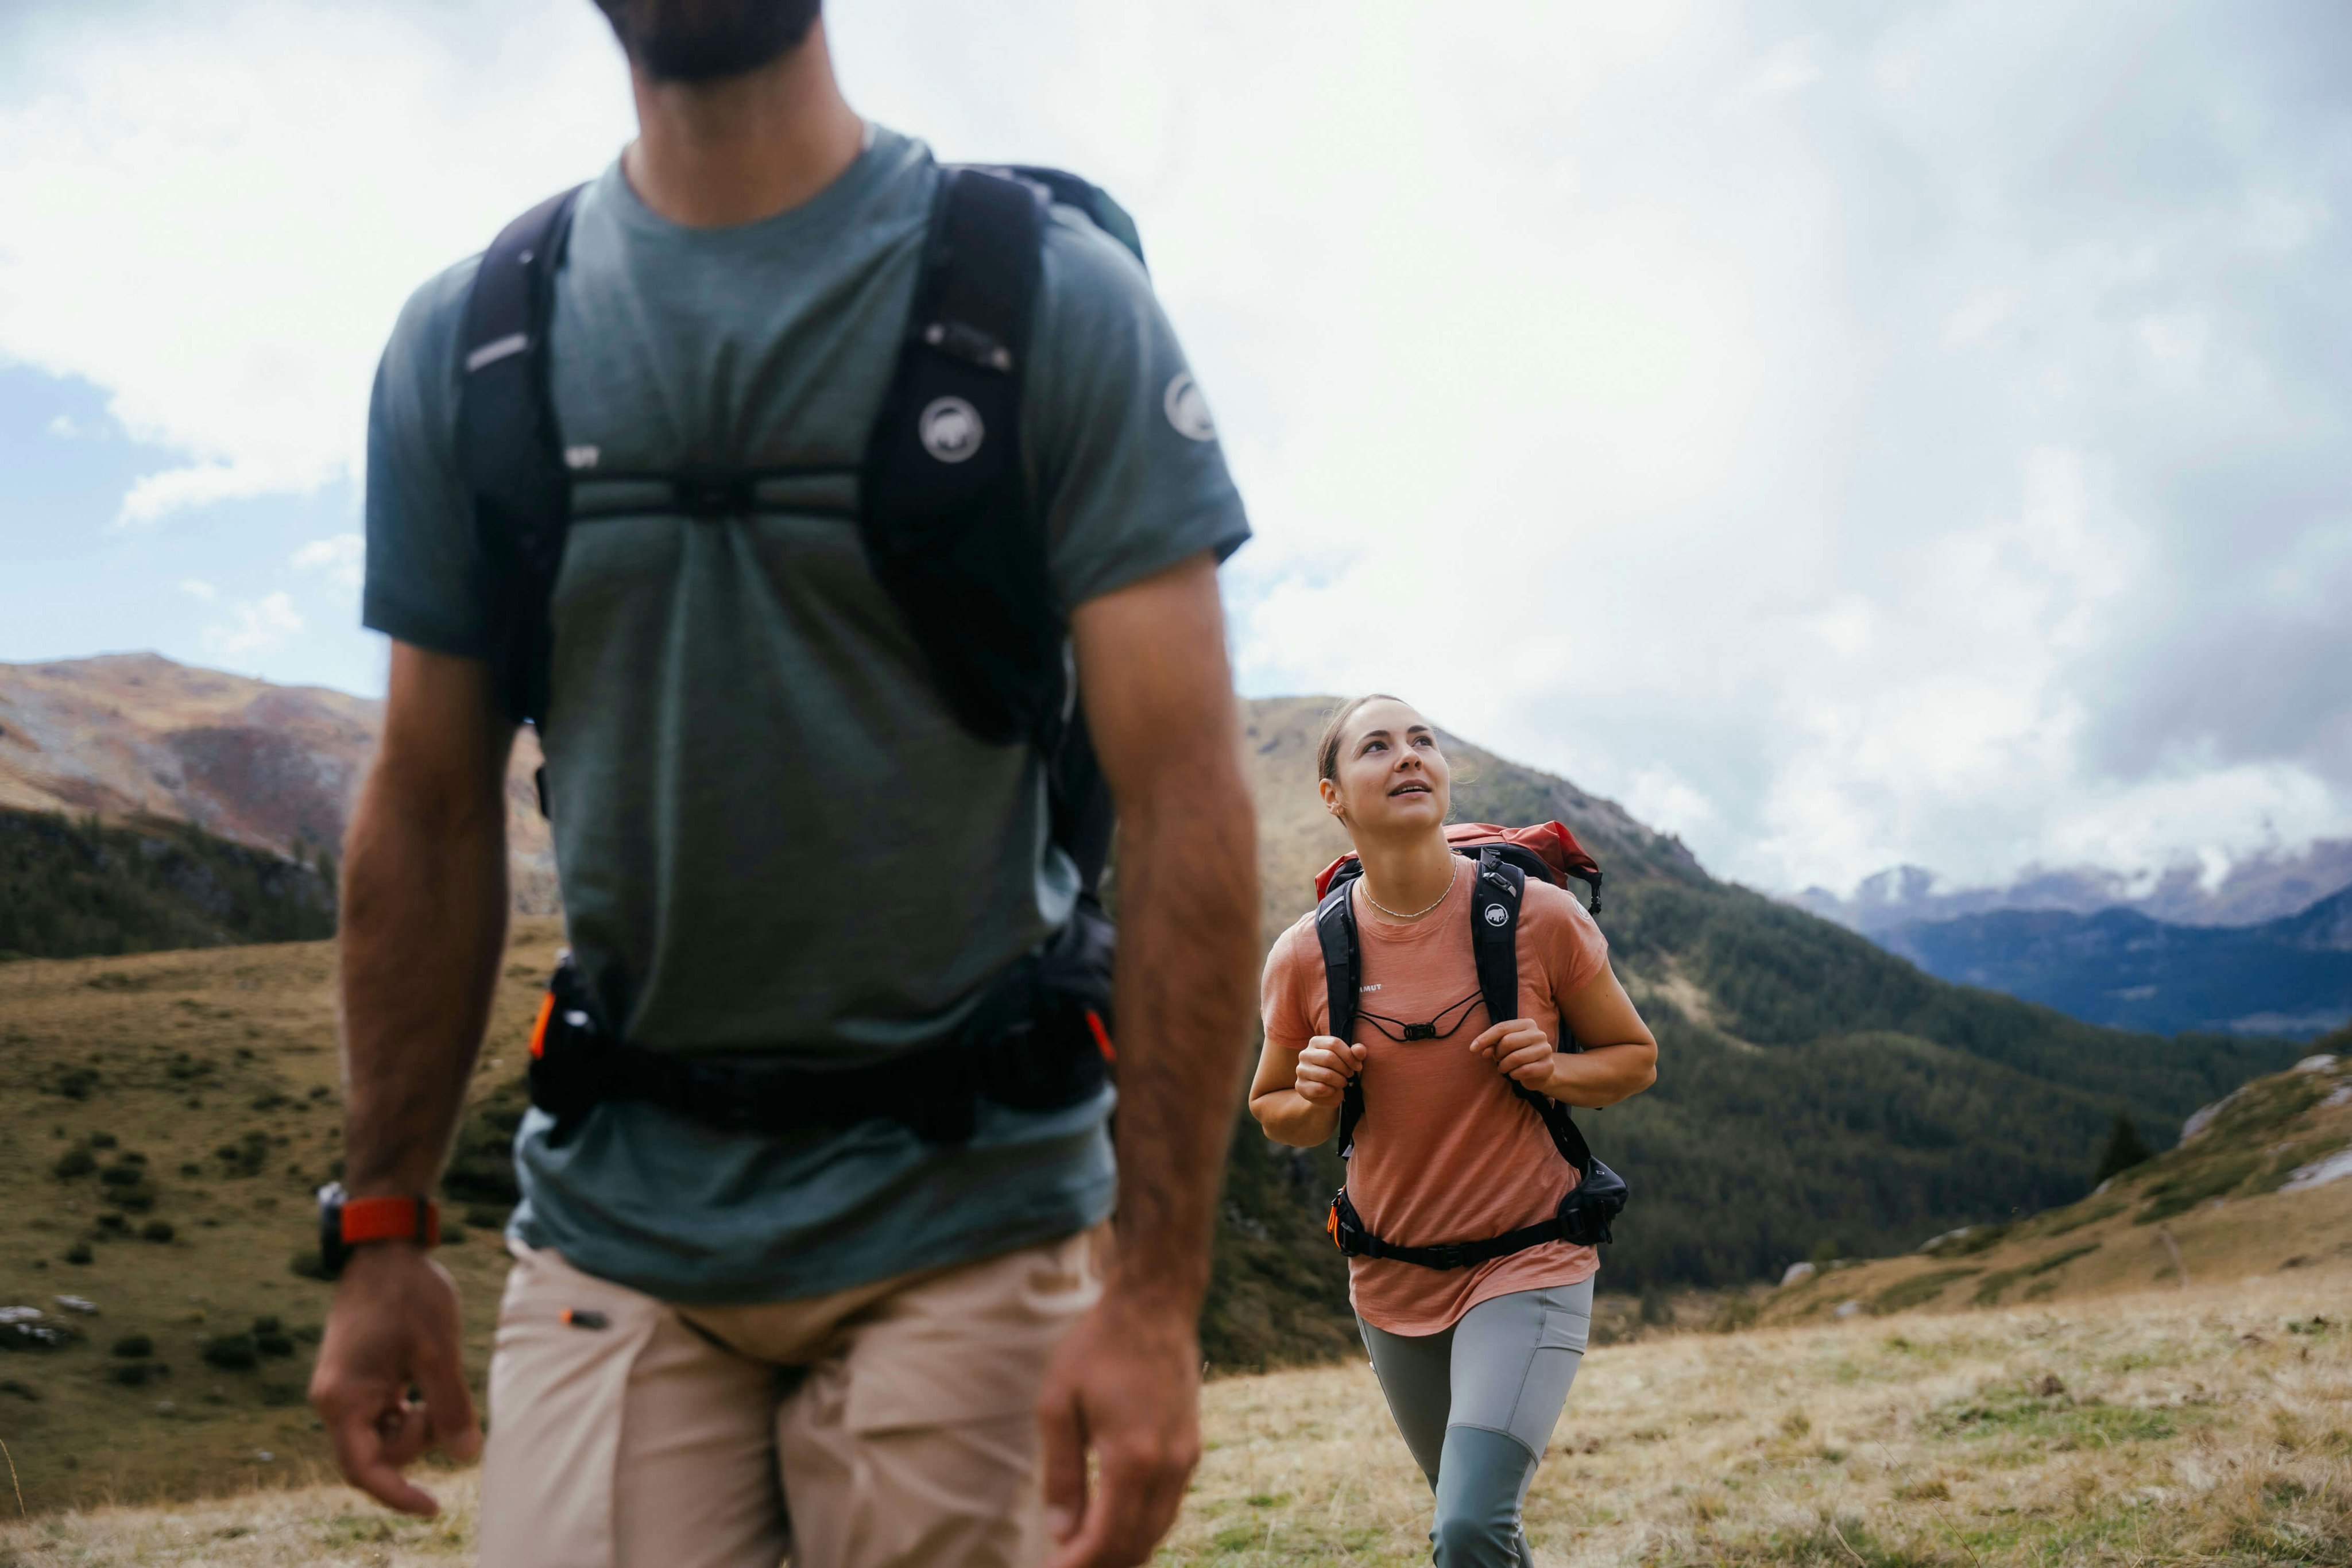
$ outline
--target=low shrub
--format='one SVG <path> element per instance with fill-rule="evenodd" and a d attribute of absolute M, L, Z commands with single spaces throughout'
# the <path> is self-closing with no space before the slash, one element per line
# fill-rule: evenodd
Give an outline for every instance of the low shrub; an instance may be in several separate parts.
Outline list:
<path fill-rule="evenodd" d="M 247 1332 L 216 1336 L 206 1341 L 202 1348 L 202 1358 L 210 1365 L 226 1371 L 250 1371 L 257 1365 L 259 1354 L 254 1335 Z"/>
<path fill-rule="evenodd" d="M 100 1132 L 92 1134 L 88 1142 L 92 1148 L 110 1149 L 117 1147 L 118 1140 L 113 1133 Z"/>
<path fill-rule="evenodd" d="M 111 1382 L 129 1386 L 141 1386 L 148 1383 L 154 1374 L 154 1369 L 151 1364 L 141 1361 L 116 1364 L 109 1366 L 106 1375 Z"/>
<path fill-rule="evenodd" d="M 69 1149 L 56 1161 L 52 1168 L 54 1175 L 60 1179 L 70 1179 L 89 1174 L 98 1167 L 95 1158 L 88 1147 L 77 1146 Z"/>
<path fill-rule="evenodd" d="M 112 1355 L 124 1358 L 144 1358 L 152 1354 L 154 1346 L 152 1337 L 142 1332 L 118 1338 L 111 1349 Z"/>
<path fill-rule="evenodd" d="M 142 1226 L 140 1233 L 143 1239 L 157 1243 L 168 1243 L 175 1238 L 175 1228 L 171 1222 L 161 1219 L 151 1219 Z"/>
<path fill-rule="evenodd" d="M 102 1185 L 110 1187 L 130 1186 L 142 1182 L 147 1175 L 142 1163 L 130 1162 L 127 1158 L 100 1171 L 99 1179 Z"/>
<path fill-rule="evenodd" d="M 77 1241 L 63 1255 L 63 1260 L 70 1264 L 88 1265 L 92 1261 L 94 1254 L 88 1241 Z"/>

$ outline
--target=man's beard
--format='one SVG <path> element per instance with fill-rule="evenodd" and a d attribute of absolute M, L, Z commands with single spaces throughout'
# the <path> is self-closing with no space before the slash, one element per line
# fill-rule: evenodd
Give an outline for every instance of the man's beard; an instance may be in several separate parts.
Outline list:
<path fill-rule="evenodd" d="M 656 79 L 688 83 L 709 81 L 752 71 L 803 44 L 820 12 L 820 0 L 596 0 L 632 61 Z"/>

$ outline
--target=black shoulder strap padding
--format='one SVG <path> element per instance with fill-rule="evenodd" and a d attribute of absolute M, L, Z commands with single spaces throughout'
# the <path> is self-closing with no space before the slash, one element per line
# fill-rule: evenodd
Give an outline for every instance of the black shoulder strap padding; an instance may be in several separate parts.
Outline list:
<path fill-rule="evenodd" d="M 1129 214 L 1102 188 L 1069 172 L 1048 167 L 1014 165 L 1005 172 L 1045 186 L 1054 201 L 1082 212 L 1099 228 L 1132 254 L 1139 264 L 1146 265 L 1139 232 Z"/>
<path fill-rule="evenodd" d="M 1519 1017 L 1517 937 L 1526 874 L 1500 852 L 1499 847 L 1487 845 L 1478 851 L 1469 913 L 1472 944 L 1480 991 L 1486 1008 L 1488 1026 Z"/>
<path fill-rule="evenodd" d="M 1351 899 L 1352 876 L 1337 877 L 1318 905 L 1315 919 L 1327 984 L 1328 1033 L 1344 1041 L 1351 1040 L 1359 1006 L 1360 966 L 1360 947 Z M 1343 1159 L 1351 1152 L 1353 1132 L 1364 1111 L 1360 1077 L 1349 1079 L 1343 1094 L 1338 1137 L 1338 1152 Z"/>
<path fill-rule="evenodd" d="M 1471 933 L 1476 972 L 1490 1026 L 1519 1017 L 1517 937 L 1528 873 L 1517 862 L 1527 852 L 1509 846 L 1487 845 L 1478 848 L 1476 879 L 1471 900 Z M 1537 1110 L 1560 1155 L 1580 1172 L 1590 1169 L 1591 1151 L 1566 1104 L 1515 1082 L 1512 1090 Z M 1550 873 L 1538 862 L 1540 873 L 1549 880 Z"/>
<path fill-rule="evenodd" d="M 468 296 L 460 346 L 457 462 L 473 502 L 477 539 L 484 568 L 485 622 L 491 629 L 489 661 L 498 695 L 512 721 L 543 724 L 548 695 L 549 604 L 562 560 L 570 514 L 569 482 L 548 385 L 547 325 L 551 316 L 552 289 L 580 187 L 546 200 L 509 225 L 484 255 Z"/>
<path fill-rule="evenodd" d="M 1032 743 L 1051 758 L 1066 707 L 1066 619 L 1048 575 L 1045 532 L 1031 506 L 1022 455 L 1019 413 L 1039 276 L 1044 205 L 1035 185 L 971 167 L 942 170 L 906 337 L 860 471 L 861 533 L 869 567 L 899 610 L 949 709 L 967 730 L 991 744 Z"/>

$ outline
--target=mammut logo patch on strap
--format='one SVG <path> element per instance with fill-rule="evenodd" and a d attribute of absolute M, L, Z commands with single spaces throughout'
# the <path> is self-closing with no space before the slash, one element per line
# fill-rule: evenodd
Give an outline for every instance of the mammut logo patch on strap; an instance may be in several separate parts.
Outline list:
<path fill-rule="evenodd" d="M 945 395 L 926 405 L 919 419 L 919 436 L 928 454 L 942 463 L 956 464 L 968 460 L 979 451 L 984 438 L 984 425 L 977 410 L 965 399 Z"/>
<path fill-rule="evenodd" d="M 1491 904 L 1485 908 L 1484 917 L 1489 925 L 1498 927 L 1506 924 L 1509 917 L 1506 907 L 1500 904 Z"/>

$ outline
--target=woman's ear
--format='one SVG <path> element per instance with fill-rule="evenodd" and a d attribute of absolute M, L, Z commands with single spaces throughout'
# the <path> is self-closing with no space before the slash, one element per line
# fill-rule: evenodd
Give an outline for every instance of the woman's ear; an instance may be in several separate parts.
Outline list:
<path fill-rule="evenodd" d="M 1328 812 L 1335 817 L 1344 818 L 1338 787 L 1335 780 L 1328 779 L 1318 779 L 1318 790 Z"/>

